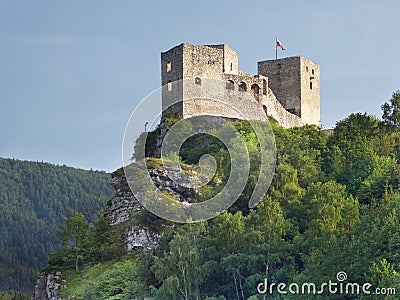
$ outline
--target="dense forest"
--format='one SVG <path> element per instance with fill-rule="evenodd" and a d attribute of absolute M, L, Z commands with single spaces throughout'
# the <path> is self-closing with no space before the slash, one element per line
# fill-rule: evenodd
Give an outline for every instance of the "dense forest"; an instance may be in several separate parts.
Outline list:
<path fill-rule="evenodd" d="M 52 165 L 48 163 L 24 161 L 0 158 L 0 226 L 1 230 L 0 249 L 0 289 L 6 291 L 12 289 L 20 291 L 32 290 L 39 271 L 47 265 L 50 254 L 56 250 L 60 243 L 59 235 L 66 218 L 73 215 L 75 211 L 83 211 L 88 219 L 94 221 L 98 211 L 104 208 L 106 203 L 113 191 L 109 183 L 109 174 L 97 171 L 90 171 L 63 166 Z"/>
<path fill-rule="evenodd" d="M 62 235 L 67 246 L 53 255 L 50 268 L 62 271 L 68 283 L 61 295 L 79 299 L 267 299 L 398 299 L 398 295 L 390 295 L 394 292 L 400 293 L 400 195 L 399 191 L 400 169 L 400 92 L 396 92 L 390 101 L 384 104 L 382 120 L 366 114 L 352 114 L 337 123 L 333 131 L 328 134 L 313 126 L 285 129 L 272 123 L 277 149 L 277 162 L 274 179 L 268 192 L 253 210 L 246 207 L 253 183 L 257 176 L 257 170 L 252 169 L 247 186 L 240 198 L 228 211 L 211 220 L 192 224 L 169 224 L 145 211 L 139 211 L 131 217 L 145 225 L 161 228 L 163 235 L 156 248 L 150 251 L 139 249 L 129 254 L 125 254 L 118 228 L 109 225 L 105 215 L 92 229 L 82 213 L 69 218 Z M 266 280 L 270 283 L 297 284 L 313 283 L 319 287 L 330 281 L 371 284 L 371 294 L 359 295 L 328 292 L 296 295 L 279 293 L 276 288 L 270 293 L 260 295 L 259 285 Z M 190 165 L 200 154 L 211 153 L 220 164 L 215 176 L 224 183 L 224 170 L 229 163 L 226 149 L 201 136 L 185 141 L 180 152 L 182 164 Z M 259 146 L 251 127 L 247 122 L 234 122 L 246 144 L 251 158 L 257 160 Z M 375 295 L 376 288 L 385 289 L 386 295 Z M 71 228 L 80 228 L 72 233 Z"/>

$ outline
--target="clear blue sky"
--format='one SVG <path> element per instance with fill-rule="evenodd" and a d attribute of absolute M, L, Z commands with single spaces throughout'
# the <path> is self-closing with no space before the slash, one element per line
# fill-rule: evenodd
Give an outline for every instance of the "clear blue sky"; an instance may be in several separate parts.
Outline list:
<path fill-rule="evenodd" d="M 112 171 L 121 165 L 121 151 L 124 128 L 135 105 L 160 84 L 160 53 L 184 41 L 199 44 L 226 43 L 239 53 L 239 65 L 242 70 L 255 74 L 258 61 L 274 57 L 274 42 L 277 35 L 286 48 L 285 56 L 302 55 L 321 65 L 321 122 L 326 129 L 352 112 L 367 112 L 381 117 L 380 107 L 400 86 L 400 32 L 398 18 L 400 1 L 232 1 L 101 1 L 53 0 L 31 1 L 0 0 L 0 156 L 43 161 L 80 167 Z"/>

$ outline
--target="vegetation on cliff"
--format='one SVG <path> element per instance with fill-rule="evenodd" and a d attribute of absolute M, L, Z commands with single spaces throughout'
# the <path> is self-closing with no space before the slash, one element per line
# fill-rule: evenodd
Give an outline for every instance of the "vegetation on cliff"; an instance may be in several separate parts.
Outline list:
<path fill-rule="evenodd" d="M 64 278 L 69 282 L 68 288 L 62 291 L 63 296 L 78 299 L 179 299 L 258 299 L 257 285 L 267 279 L 271 283 L 303 283 L 312 282 L 318 285 L 335 279 L 338 272 L 346 272 L 349 282 L 362 284 L 369 283 L 374 287 L 393 288 L 400 293 L 400 194 L 399 190 L 400 174 L 400 141 L 399 120 L 395 115 L 399 110 L 400 93 L 396 92 L 388 105 L 383 105 L 384 115 L 383 121 L 366 114 L 352 114 L 337 124 L 331 136 L 311 125 L 300 128 L 284 129 L 273 124 L 277 147 L 277 163 L 275 176 L 268 192 L 256 208 L 249 210 L 246 205 L 251 193 L 251 181 L 247 186 L 237 203 L 218 217 L 205 222 L 164 227 L 162 236 L 157 247 L 149 251 L 138 249 L 129 254 L 123 254 L 122 244 L 118 246 L 119 251 L 111 250 L 120 240 L 116 232 L 110 236 L 116 239 L 102 250 L 113 255 L 104 256 L 98 255 L 98 246 L 91 248 L 87 245 L 83 266 L 76 272 L 74 264 L 64 265 L 63 259 L 55 260 L 52 267 L 63 270 Z M 220 171 L 226 169 L 226 150 L 201 136 L 201 143 L 195 138 L 187 141 L 183 146 L 181 159 L 183 163 L 191 164 L 203 153 L 212 153 L 222 165 Z M 234 123 L 250 148 L 258 144 L 247 122 Z M 102 225 L 88 234 L 94 239 L 108 234 L 115 227 Z M 158 219 L 147 212 L 141 211 L 131 217 L 140 216 L 143 227 Z M 330 295 L 315 295 L 314 299 L 354 299 L 354 295 Z M 281 299 L 293 299 L 277 294 L 276 288 L 272 296 Z M 383 299 L 375 295 L 365 295 L 363 299 Z M 217 172 L 216 176 L 224 183 L 224 172 Z M 251 170 L 250 181 L 257 176 L 257 170 Z M 297 295 L 298 299 L 310 299 L 310 295 Z M 385 299 L 395 299 L 399 296 L 388 295 Z M 252 155 L 257 156 L 255 147 Z"/>

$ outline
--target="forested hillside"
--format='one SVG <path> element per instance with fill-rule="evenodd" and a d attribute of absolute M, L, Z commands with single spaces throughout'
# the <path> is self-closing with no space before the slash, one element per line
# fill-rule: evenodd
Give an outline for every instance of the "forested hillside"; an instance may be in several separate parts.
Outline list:
<path fill-rule="evenodd" d="M 22 291 L 32 290 L 38 271 L 46 266 L 50 254 L 55 251 L 59 243 L 59 235 L 61 228 L 65 223 L 65 218 L 71 216 L 75 211 L 84 212 L 88 220 L 94 220 L 96 213 L 104 207 L 112 192 L 112 188 L 109 184 L 109 174 L 97 171 L 90 171 L 63 166 L 58 166 L 47 163 L 22 161 L 13 159 L 0 158 L 0 227 L 1 231 L 0 248 L 0 290 L 7 290 L 12 289 Z"/>
<path fill-rule="evenodd" d="M 129 254 L 124 253 L 118 230 L 104 219 L 91 231 L 82 216 L 71 218 L 64 232 L 73 224 L 79 225 L 79 246 L 71 243 L 54 255 L 50 268 L 61 271 L 68 286 L 60 292 L 65 298 L 84 299 L 187 299 L 252 299 L 397 299 L 400 289 L 400 92 L 396 92 L 389 103 L 383 106 L 383 121 L 366 114 L 353 114 L 338 122 L 330 135 L 313 126 L 285 129 L 273 124 L 277 148 L 277 164 L 274 179 L 268 192 L 255 209 L 248 209 L 246 205 L 252 190 L 252 185 L 257 178 L 257 170 L 252 168 L 247 186 L 240 198 L 229 210 L 209 221 L 192 224 L 167 224 L 144 210 L 131 215 L 131 221 L 164 231 L 157 247 L 149 251 L 138 249 Z M 271 294 L 260 295 L 257 287 L 266 280 L 273 284 L 312 283 L 318 288 L 331 281 L 371 285 L 370 294 L 359 295 L 342 293 L 331 293 L 327 288 L 320 294 L 279 294 L 275 286 Z M 212 153 L 219 165 L 213 182 L 225 182 L 224 169 L 229 168 L 229 156 L 225 148 L 201 136 L 186 140 L 180 153 L 185 169 L 204 153 Z M 250 159 L 257 161 L 259 154 L 257 140 L 248 122 L 234 122 L 234 126 L 238 129 L 249 150 Z M 160 161 L 155 158 L 147 159 L 149 168 L 159 168 Z M 385 295 L 375 295 L 376 288 L 392 289 Z M 79 265 L 73 263 L 73 257 L 81 258 Z M 213 186 L 202 193 L 213 193 Z M 124 176 L 120 169 L 114 176 Z"/>

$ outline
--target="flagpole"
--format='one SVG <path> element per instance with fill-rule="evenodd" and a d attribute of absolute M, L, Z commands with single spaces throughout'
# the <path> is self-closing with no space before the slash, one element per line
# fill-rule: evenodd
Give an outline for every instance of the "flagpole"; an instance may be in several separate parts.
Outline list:
<path fill-rule="evenodd" d="M 277 44 L 277 36 L 276 39 L 275 43 L 276 57 L 276 61 L 277 59 L 277 54 L 278 52 L 277 47 L 278 49 Z"/>

